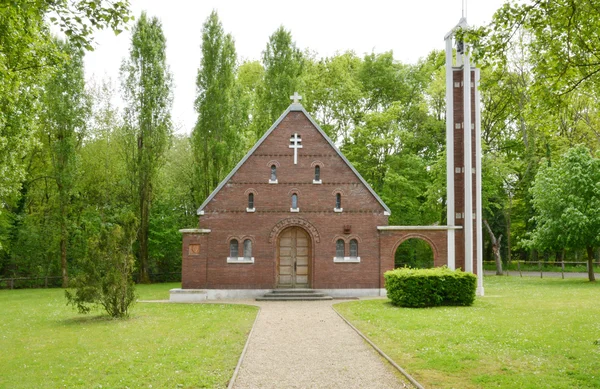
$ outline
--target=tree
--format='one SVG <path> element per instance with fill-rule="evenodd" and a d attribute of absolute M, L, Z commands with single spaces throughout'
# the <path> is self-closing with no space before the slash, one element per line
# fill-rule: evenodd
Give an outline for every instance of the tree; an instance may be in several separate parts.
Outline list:
<path fill-rule="evenodd" d="M 600 84 L 600 63 L 597 59 L 600 55 L 600 48 L 591 42 L 597 42 L 600 38 L 600 10 L 596 2 L 585 0 L 557 0 L 549 1 L 507 2 L 497 11 L 490 26 L 477 31 L 476 36 L 480 38 L 478 51 L 488 60 L 495 63 L 507 60 L 496 54 L 504 52 L 520 28 L 531 33 L 527 45 L 533 57 L 532 65 L 537 81 L 547 85 L 557 94 L 563 95 L 580 88 L 591 88 L 597 91 Z"/>
<path fill-rule="evenodd" d="M 236 56 L 234 41 L 230 34 L 225 34 L 217 14 L 214 10 L 203 25 L 202 38 L 202 57 L 196 81 L 198 94 L 195 103 L 198 119 L 192 134 L 192 142 L 195 162 L 194 191 L 197 195 L 196 201 L 201 204 L 237 162 L 240 151 L 241 138 L 239 129 L 235 126 L 233 114 L 234 113 L 233 90 L 235 82 Z"/>
<path fill-rule="evenodd" d="M 290 103 L 289 96 L 299 89 L 300 76 L 302 75 L 304 58 L 301 52 L 293 41 L 291 33 L 281 26 L 270 36 L 265 50 L 262 54 L 262 62 L 265 69 L 264 82 L 259 92 L 259 109 L 255 123 L 256 141 L 265 133 L 273 122 L 283 113 Z"/>
<path fill-rule="evenodd" d="M 121 67 L 122 89 L 126 103 L 124 125 L 127 141 L 128 162 L 132 180 L 135 201 L 138 207 L 138 219 L 140 224 L 138 232 L 140 282 L 149 282 L 148 236 L 149 232 L 149 220 L 152 198 L 152 187 L 159 167 L 162 163 L 165 151 L 169 146 L 172 134 L 170 112 L 172 101 L 171 89 L 172 79 L 166 61 L 166 42 L 160 21 L 156 17 L 148 18 L 144 11 L 133 29 L 129 59 L 123 62 Z"/>
<path fill-rule="evenodd" d="M 590 281 L 595 281 L 593 268 L 594 248 L 600 245 L 600 184 L 600 160 L 593 157 L 585 147 L 580 146 L 571 149 L 553 164 L 542 164 L 537 174 L 531 190 L 533 198 L 533 205 L 536 212 L 534 219 L 536 226 L 526 244 L 539 249 L 559 250 L 564 248 L 569 249 L 586 250 L 588 258 L 588 276 Z"/>
<path fill-rule="evenodd" d="M 5 0 L 0 3 L 0 202 L 7 202 L 20 196 L 21 183 L 26 179 L 27 157 L 34 145 L 37 125 L 36 120 L 42 88 L 48 78 L 61 63 L 64 55 L 51 37 L 48 20 L 64 32 L 75 47 L 92 49 L 92 34 L 96 29 L 110 28 L 117 32 L 123 29 L 130 18 L 128 1 L 92 0 L 69 1 L 65 0 L 43 0 L 35 1 Z"/>
<path fill-rule="evenodd" d="M 57 44 L 68 57 L 52 76 L 46 85 L 42 100 L 42 106 L 41 125 L 51 162 L 52 170 L 51 174 L 57 187 L 57 200 L 58 204 L 57 215 L 60 232 L 60 257 L 63 288 L 68 286 L 67 255 L 67 246 L 69 238 L 69 216 L 74 187 L 77 176 L 77 154 L 85 133 L 86 122 L 90 113 L 90 100 L 85 90 L 85 82 L 83 64 L 83 52 L 69 43 L 58 42 Z"/>
<path fill-rule="evenodd" d="M 135 216 L 131 213 L 126 213 L 118 216 L 113 222 L 102 222 L 99 233 L 89 237 L 87 254 L 76 261 L 81 272 L 71 281 L 75 291 L 66 290 L 65 295 L 69 304 L 73 305 L 80 313 L 89 313 L 94 306 L 101 306 L 111 317 L 120 318 L 128 316 L 130 307 L 135 301 L 136 297 L 132 274 L 135 260 L 132 251 L 132 247 L 136 234 L 136 225 Z"/>

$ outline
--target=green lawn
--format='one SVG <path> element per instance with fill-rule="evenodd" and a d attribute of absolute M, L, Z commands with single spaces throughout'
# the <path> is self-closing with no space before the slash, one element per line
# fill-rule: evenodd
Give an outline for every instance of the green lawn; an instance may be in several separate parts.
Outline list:
<path fill-rule="evenodd" d="M 449 307 L 422 309 L 396 308 L 386 300 L 366 300 L 339 304 L 334 307 L 355 325 L 419 382 L 429 388 L 600 388 L 600 283 L 593 284 L 581 279 L 545 279 L 510 277 L 486 277 L 484 283 L 486 296 L 478 298 L 472 307 Z"/>
<path fill-rule="evenodd" d="M 226 387 L 238 360 L 257 312 L 257 307 L 217 304 L 172 304 L 138 303 L 134 306 L 131 317 L 125 320 L 111 320 L 98 311 L 86 316 L 78 314 L 66 303 L 63 289 L 31 289 L 27 290 L 0 290 L 0 388 L 199 388 Z M 141 299 L 168 299 L 168 289 L 181 286 L 177 284 L 159 284 L 137 287 Z"/>

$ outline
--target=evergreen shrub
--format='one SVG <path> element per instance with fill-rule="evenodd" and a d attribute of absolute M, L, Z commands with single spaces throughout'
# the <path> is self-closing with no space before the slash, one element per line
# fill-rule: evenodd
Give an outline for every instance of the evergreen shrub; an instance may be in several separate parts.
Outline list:
<path fill-rule="evenodd" d="M 457 270 L 451 270 L 446 267 L 438 267 L 440 268 L 422 269 L 401 268 L 386 272 L 384 276 L 387 295 L 394 305 L 417 308 L 448 305 L 453 306 L 471 306 L 475 299 L 477 279 L 475 275 Z"/>

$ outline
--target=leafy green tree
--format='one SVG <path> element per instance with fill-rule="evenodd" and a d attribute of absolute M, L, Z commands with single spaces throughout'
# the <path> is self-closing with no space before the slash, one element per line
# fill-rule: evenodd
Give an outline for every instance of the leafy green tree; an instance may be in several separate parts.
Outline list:
<path fill-rule="evenodd" d="M 60 230 L 60 257 L 63 288 L 68 286 L 67 246 L 69 238 L 69 216 L 77 172 L 78 151 L 85 133 L 86 122 L 90 112 L 90 101 L 85 89 L 85 83 L 82 51 L 66 43 L 59 42 L 57 46 L 62 47 L 62 51 L 69 56 L 57 69 L 46 85 L 42 100 L 41 129 L 43 133 L 51 162 L 52 170 L 51 175 L 57 187 L 57 217 Z"/>
<path fill-rule="evenodd" d="M 479 52 L 493 64 L 507 59 L 496 54 L 504 52 L 519 29 L 530 32 L 527 44 L 532 55 L 532 69 L 536 76 L 537 81 L 546 84 L 557 94 L 565 94 L 580 88 L 591 87 L 597 91 L 600 84 L 600 63 L 596 60 L 600 54 L 600 47 L 591 43 L 600 40 L 600 14 L 597 2 L 584 0 L 558 0 L 546 1 L 506 2 L 496 13 L 490 26 L 477 31 L 479 42 Z"/>
<path fill-rule="evenodd" d="M 363 61 L 352 52 L 347 52 L 342 54 L 316 61 L 307 58 L 304 62 L 304 71 L 302 76 L 303 94 L 302 104 L 319 122 L 324 130 L 333 141 L 341 143 L 350 139 L 350 135 L 356 124 L 361 122 L 364 112 L 362 105 L 365 95 L 359 75 Z"/>
<path fill-rule="evenodd" d="M 92 33 L 96 30 L 108 27 L 117 32 L 123 29 L 130 18 L 128 1 L 92 0 L 69 1 L 65 0 L 52 1 L 48 0 L 31 1 L 3 0 L 0 4 L 0 202 L 7 203 L 20 196 L 21 184 L 26 178 L 28 155 L 36 143 L 35 139 L 40 95 L 47 79 L 56 69 L 64 55 L 51 37 L 48 21 L 54 24 L 66 34 L 73 45 L 90 49 L 92 44 Z"/>
<path fill-rule="evenodd" d="M 122 89 L 126 103 L 124 121 L 129 170 L 131 175 L 134 192 L 134 198 L 138 208 L 138 219 L 140 224 L 138 232 L 140 282 L 149 282 L 149 267 L 148 244 L 150 210 L 153 196 L 152 189 L 157 172 L 164 159 L 164 154 L 170 144 L 172 133 L 170 111 L 172 103 L 171 87 L 172 79 L 166 61 L 166 42 L 160 21 L 156 17 L 149 18 L 143 11 L 133 30 L 129 59 L 123 62 L 121 69 L 122 79 Z"/>
<path fill-rule="evenodd" d="M 198 114 L 197 122 L 192 134 L 192 141 L 195 162 L 194 191 L 197 195 L 196 202 L 201 203 L 228 173 L 238 160 L 241 142 L 240 129 L 235 127 L 233 94 L 235 81 L 236 57 L 234 42 L 230 34 L 225 34 L 217 14 L 214 10 L 204 23 L 202 34 L 202 56 L 196 82 L 198 94 L 195 103 Z"/>
<path fill-rule="evenodd" d="M 304 57 L 292 39 L 291 32 L 280 26 L 270 37 L 265 50 L 262 54 L 262 62 L 265 70 L 263 86 L 259 91 L 259 108 L 255 122 L 256 140 L 261 137 L 290 104 L 289 96 L 300 88 L 300 78 L 303 71 Z"/>
<path fill-rule="evenodd" d="M 533 203 L 536 213 L 534 219 L 536 225 L 527 244 L 538 249 L 545 249 L 556 250 L 564 248 L 569 249 L 586 250 L 588 258 L 588 276 L 590 281 L 595 281 L 593 268 L 594 248 L 600 245 L 600 185 L 600 160 L 592 156 L 587 148 L 580 146 L 570 150 L 552 165 L 542 164 L 537 174 L 531 190 L 533 197 Z"/>

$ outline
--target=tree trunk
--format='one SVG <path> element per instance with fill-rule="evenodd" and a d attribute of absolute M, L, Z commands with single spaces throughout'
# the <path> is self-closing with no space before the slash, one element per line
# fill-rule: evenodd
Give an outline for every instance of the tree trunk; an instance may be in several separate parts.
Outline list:
<path fill-rule="evenodd" d="M 67 289 L 69 283 L 67 267 L 67 248 L 66 235 L 63 227 L 61 227 L 61 236 L 60 243 L 61 259 L 62 281 L 62 287 Z"/>
<path fill-rule="evenodd" d="M 150 284 L 148 259 L 149 255 L 148 246 L 149 222 L 149 195 L 148 184 L 144 182 L 140 182 L 140 223 L 138 239 L 140 247 L 139 248 L 139 276 L 140 274 L 139 283 Z"/>
<path fill-rule="evenodd" d="M 501 234 L 497 240 L 493 233 L 486 219 L 483 220 L 489 235 L 492 245 L 492 250 L 494 257 L 496 265 L 496 275 L 503 275 L 502 263 L 500 250 L 501 244 L 502 235 Z"/>
<path fill-rule="evenodd" d="M 588 246 L 587 248 L 588 260 L 588 273 L 589 281 L 591 282 L 595 282 L 595 277 L 593 265 L 594 257 L 594 251 L 592 246 Z"/>

